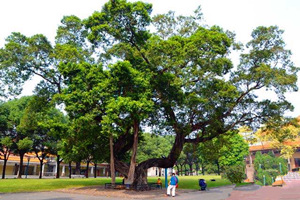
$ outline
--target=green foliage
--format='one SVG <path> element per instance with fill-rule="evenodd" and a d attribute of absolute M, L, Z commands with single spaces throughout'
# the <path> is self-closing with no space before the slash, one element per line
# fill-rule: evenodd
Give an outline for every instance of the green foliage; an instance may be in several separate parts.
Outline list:
<path fill-rule="evenodd" d="M 201 155 L 203 159 L 211 163 L 216 163 L 217 161 L 221 168 L 223 168 L 227 166 L 239 165 L 244 163 L 244 157 L 249 154 L 248 153 L 248 149 L 249 149 L 248 145 L 240 135 L 235 132 L 231 132 L 226 135 L 221 136 L 210 141 L 204 143 L 199 146 L 199 150 Z"/>
<path fill-rule="evenodd" d="M 0 138 L 1 151 L 3 148 L 7 148 L 10 149 L 13 145 L 14 144 L 11 138 L 7 136 L 6 137 Z"/>
<path fill-rule="evenodd" d="M 262 183 L 264 183 L 264 175 L 265 177 L 265 181 L 267 185 L 271 185 L 272 183 L 272 176 L 274 181 L 278 175 L 283 175 L 287 173 L 288 172 L 287 165 L 287 161 L 284 159 L 279 157 L 275 157 L 273 153 L 271 151 L 267 154 L 262 154 L 259 150 L 255 155 L 254 165 L 256 178 L 258 180 Z M 281 171 L 280 173 L 280 169 L 281 167 Z"/>
<path fill-rule="evenodd" d="M 234 165 L 230 166 L 226 166 L 224 172 L 224 177 L 227 178 L 230 182 L 235 183 L 240 183 L 246 178 L 245 171 L 245 166 L 243 165 Z"/>
<path fill-rule="evenodd" d="M 137 158 L 137 163 L 147 160 L 151 158 L 160 158 L 167 155 L 172 147 L 172 140 L 175 138 L 171 136 L 166 136 L 166 137 L 145 133 L 144 135 L 143 133 L 143 138 L 140 142 L 138 149 Z"/>
<path fill-rule="evenodd" d="M 31 140 L 27 137 L 23 139 L 18 141 L 17 144 L 19 152 L 20 151 L 28 152 L 32 147 L 33 143 L 33 141 Z"/>
<path fill-rule="evenodd" d="M 86 26 L 92 29 L 88 37 L 94 44 L 111 43 L 110 39 L 114 39 L 116 41 L 131 43 L 138 45 L 142 44 L 150 36 L 146 28 L 150 23 L 151 20 L 150 15 L 152 11 L 152 5 L 138 1 L 140 2 L 135 2 L 131 3 L 124 0 L 109 0 L 103 7 L 101 12 L 96 12 L 86 20 Z"/>

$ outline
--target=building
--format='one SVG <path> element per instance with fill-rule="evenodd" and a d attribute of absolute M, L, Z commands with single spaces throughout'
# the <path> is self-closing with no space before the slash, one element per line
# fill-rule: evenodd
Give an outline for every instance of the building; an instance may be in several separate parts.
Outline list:
<path fill-rule="evenodd" d="M 163 176 L 164 178 L 165 174 L 165 170 L 164 168 L 152 167 L 150 168 L 148 168 L 147 172 L 147 176 L 150 177 L 154 177 Z M 168 168 L 167 170 L 168 176 L 171 176 L 173 172 L 175 172 L 173 168 Z"/>
<path fill-rule="evenodd" d="M 249 149 L 251 155 L 252 161 L 253 159 L 254 161 L 256 152 L 259 151 L 263 154 L 265 154 L 271 151 L 272 152 L 276 155 L 274 156 L 280 156 L 280 152 L 278 149 L 274 149 L 271 144 L 270 142 L 260 142 L 250 146 Z M 287 142 L 285 143 L 288 145 L 294 145 L 297 147 L 295 152 L 289 160 L 290 167 L 290 171 L 299 171 L 300 163 L 300 139 L 296 139 L 298 140 Z M 246 159 L 246 163 L 249 164 L 250 164 L 250 160 L 249 155 Z"/>
<path fill-rule="evenodd" d="M 23 175 L 34 176 L 38 176 L 40 171 L 40 162 L 38 158 L 33 153 L 25 154 L 23 164 Z M 57 170 L 56 156 L 48 156 L 44 161 L 42 169 L 42 173 L 43 177 L 47 177 L 56 176 Z M 18 172 L 19 167 L 20 157 L 16 155 L 11 154 L 7 162 L 6 171 L 6 177 L 11 178 L 16 177 Z M 95 172 L 95 167 L 93 163 L 89 163 L 89 176 L 92 177 L 96 172 L 96 176 L 103 177 L 108 176 L 109 165 L 106 163 L 101 163 L 97 164 L 97 168 Z M 69 174 L 69 164 L 62 162 L 60 165 L 60 177 L 67 177 Z M 86 163 L 81 163 L 80 170 L 80 175 L 86 175 Z M 3 165 L 4 161 L 0 156 L 0 173 L 2 176 L 3 169 Z M 76 164 L 71 162 L 71 174 L 75 174 Z"/>

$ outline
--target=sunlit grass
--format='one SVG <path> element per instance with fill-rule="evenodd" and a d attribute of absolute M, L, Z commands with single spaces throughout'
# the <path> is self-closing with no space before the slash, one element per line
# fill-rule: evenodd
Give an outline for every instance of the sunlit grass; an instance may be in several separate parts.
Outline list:
<path fill-rule="evenodd" d="M 179 188 L 182 189 L 199 189 L 198 179 L 205 179 L 207 184 L 207 188 L 216 187 L 228 185 L 231 185 L 231 182 L 226 179 L 221 179 L 221 176 L 213 175 L 207 175 L 203 176 L 178 176 L 179 182 Z M 157 178 L 158 177 L 148 177 L 148 181 L 151 182 L 156 182 Z M 165 184 L 165 180 L 164 178 L 160 178 L 162 179 L 163 187 Z M 168 181 L 169 179 L 171 177 L 168 177 Z M 216 181 L 211 181 L 213 179 Z"/>
<path fill-rule="evenodd" d="M 81 178 L 79 179 L 10 179 L 0 180 L 0 193 L 19 192 L 43 191 L 48 191 L 58 189 L 76 187 L 80 187 L 98 185 L 103 185 L 108 182 L 110 182 L 110 178 L 91 178 L 85 179 Z M 117 179 L 117 181 L 121 182 L 121 179 Z"/>

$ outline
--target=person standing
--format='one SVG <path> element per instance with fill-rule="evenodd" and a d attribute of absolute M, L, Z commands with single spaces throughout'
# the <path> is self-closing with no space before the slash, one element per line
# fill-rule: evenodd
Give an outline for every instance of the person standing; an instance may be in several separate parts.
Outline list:
<path fill-rule="evenodd" d="M 171 179 L 170 180 L 169 185 L 167 189 L 167 195 L 170 196 L 171 194 L 171 189 L 172 191 L 172 197 L 175 197 L 175 193 L 177 182 L 178 184 L 178 179 L 175 175 L 175 173 L 172 173 Z"/>

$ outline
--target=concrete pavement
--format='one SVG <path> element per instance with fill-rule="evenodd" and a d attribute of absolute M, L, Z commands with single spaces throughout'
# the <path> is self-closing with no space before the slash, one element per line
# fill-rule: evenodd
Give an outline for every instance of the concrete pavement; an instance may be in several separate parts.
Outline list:
<path fill-rule="evenodd" d="M 300 180 L 294 180 L 292 181 L 286 181 L 286 185 L 282 187 L 276 187 L 268 186 L 259 188 L 261 189 L 253 190 L 245 190 L 243 191 L 235 189 L 232 191 L 230 196 L 227 200 L 300 200 Z"/>

